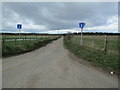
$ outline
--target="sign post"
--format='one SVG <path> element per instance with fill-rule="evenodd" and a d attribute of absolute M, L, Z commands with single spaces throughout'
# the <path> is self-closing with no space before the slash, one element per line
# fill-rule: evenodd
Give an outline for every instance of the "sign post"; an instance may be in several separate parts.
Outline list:
<path fill-rule="evenodd" d="M 83 42 L 82 42 L 82 38 L 83 34 L 82 36 L 83 29 L 86 23 L 82 22 L 78 24 L 80 25 L 79 26 L 81 29 L 81 42 L 80 40 L 81 43 L 80 43 L 82 47 Z"/>
<path fill-rule="evenodd" d="M 17 24 L 17 28 L 19 31 L 19 45 L 20 43 L 20 29 L 22 29 L 22 24 Z"/>

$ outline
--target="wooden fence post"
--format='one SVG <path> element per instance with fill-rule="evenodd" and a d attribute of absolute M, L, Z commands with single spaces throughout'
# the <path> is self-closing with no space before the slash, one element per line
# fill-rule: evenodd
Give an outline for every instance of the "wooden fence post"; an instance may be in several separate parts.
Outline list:
<path fill-rule="evenodd" d="M 36 36 L 36 43 L 37 41 L 37 34 Z"/>
<path fill-rule="evenodd" d="M 15 46 L 16 44 L 16 37 L 15 39 Z"/>
<path fill-rule="evenodd" d="M 3 35 L 2 38 L 2 43 L 4 47 L 5 39 L 5 35 Z"/>
<path fill-rule="evenodd" d="M 26 34 L 25 36 L 25 45 L 26 43 Z"/>
<path fill-rule="evenodd" d="M 94 49 L 94 40 L 92 40 L 92 46 Z"/>
<path fill-rule="evenodd" d="M 5 39 L 3 37 L 2 41 L 4 47 L 4 45 Z"/>
<path fill-rule="evenodd" d="M 104 47 L 104 51 L 107 52 L 108 42 L 107 38 L 109 37 L 106 35 L 105 34 L 105 38 Z"/>
<path fill-rule="evenodd" d="M 31 43 L 31 39 L 30 37 L 30 41 Z"/>

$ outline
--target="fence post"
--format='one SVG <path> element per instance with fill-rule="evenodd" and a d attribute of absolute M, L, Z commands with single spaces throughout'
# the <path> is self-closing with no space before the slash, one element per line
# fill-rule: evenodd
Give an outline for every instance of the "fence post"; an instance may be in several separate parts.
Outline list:
<path fill-rule="evenodd" d="M 26 43 L 26 34 L 25 36 L 25 45 Z"/>
<path fill-rule="evenodd" d="M 30 37 L 30 41 L 31 43 L 31 39 Z"/>
<path fill-rule="evenodd" d="M 4 47 L 4 45 L 5 39 L 3 37 L 2 41 Z"/>
<path fill-rule="evenodd" d="M 2 38 L 2 43 L 4 47 L 5 39 L 5 35 L 3 35 Z"/>
<path fill-rule="evenodd" d="M 106 35 L 105 36 L 104 48 L 104 51 L 107 52 L 108 40 L 107 41 L 108 36 Z"/>
<path fill-rule="evenodd" d="M 16 44 L 16 37 L 15 39 L 15 46 Z"/>
<path fill-rule="evenodd" d="M 92 40 L 92 47 L 94 47 L 94 40 Z"/>
<path fill-rule="evenodd" d="M 36 36 L 36 43 L 37 41 L 37 34 Z"/>

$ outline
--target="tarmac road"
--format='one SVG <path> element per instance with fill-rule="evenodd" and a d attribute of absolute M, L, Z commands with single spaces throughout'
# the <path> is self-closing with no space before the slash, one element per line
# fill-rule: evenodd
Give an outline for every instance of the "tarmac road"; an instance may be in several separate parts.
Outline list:
<path fill-rule="evenodd" d="M 77 58 L 73 56 L 64 48 L 62 38 L 58 40 L 57 40 L 52 43 L 47 45 L 48 46 L 43 47 L 32 52 L 17 56 L 6 58 L 3 59 L 3 68 L 2 66 L 3 74 L 2 72 L 3 78 L 3 82 L 2 84 L 3 88 L 117 88 L 118 86 L 118 78 L 114 76 L 104 73 L 96 69 L 90 65 L 84 65 L 83 63 L 79 63 Z"/>

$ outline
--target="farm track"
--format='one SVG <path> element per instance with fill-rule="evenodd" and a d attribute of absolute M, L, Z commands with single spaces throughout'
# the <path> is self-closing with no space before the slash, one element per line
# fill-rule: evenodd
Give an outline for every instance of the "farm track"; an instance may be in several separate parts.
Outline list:
<path fill-rule="evenodd" d="M 36 50 L 32 52 L 21 55 L 8 58 L 4 58 L 2 62 L 3 66 L 2 68 L 3 72 L 2 74 L 3 76 L 3 82 L 2 84 L 3 88 L 117 88 L 118 86 L 118 78 L 114 76 L 103 73 L 89 65 L 88 66 L 81 63 L 77 62 L 78 58 L 74 57 L 64 48 L 63 43 L 63 39 L 61 38 L 46 46 Z"/>

